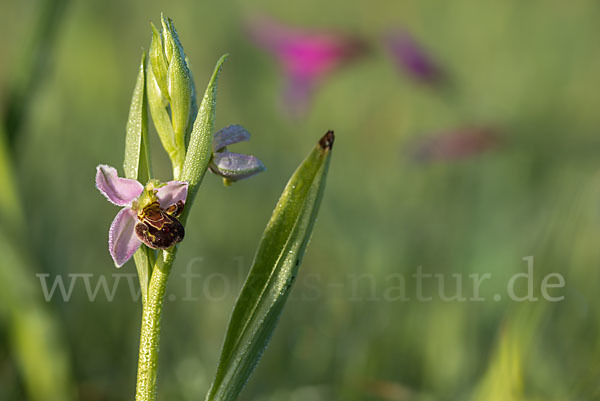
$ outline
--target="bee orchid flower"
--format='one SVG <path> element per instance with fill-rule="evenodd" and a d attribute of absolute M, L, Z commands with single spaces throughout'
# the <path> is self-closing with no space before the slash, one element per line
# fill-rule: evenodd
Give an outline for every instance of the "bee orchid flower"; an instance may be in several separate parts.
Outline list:
<path fill-rule="evenodd" d="M 106 165 L 98 165 L 96 179 L 96 187 L 111 203 L 123 207 L 117 214 L 112 223 L 109 232 L 109 252 L 116 266 L 120 267 L 129 260 L 142 243 L 153 249 L 165 249 L 169 248 L 182 240 L 184 235 L 184 228 L 177 219 L 183 210 L 187 195 L 188 183 L 180 181 L 172 181 L 165 183 L 152 180 L 145 186 L 136 180 L 119 177 L 116 169 Z"/>

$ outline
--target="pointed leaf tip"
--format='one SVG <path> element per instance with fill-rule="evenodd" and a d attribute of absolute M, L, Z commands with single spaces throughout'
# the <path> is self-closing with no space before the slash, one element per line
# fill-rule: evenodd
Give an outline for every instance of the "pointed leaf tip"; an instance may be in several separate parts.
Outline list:
<path fill-rule="evenodd" d="M 333 146 L 335 138 L 334 131 L 330 130 L 319 140 L 319 144 L 322 149 L 327 150 L 331 150 Z"/>

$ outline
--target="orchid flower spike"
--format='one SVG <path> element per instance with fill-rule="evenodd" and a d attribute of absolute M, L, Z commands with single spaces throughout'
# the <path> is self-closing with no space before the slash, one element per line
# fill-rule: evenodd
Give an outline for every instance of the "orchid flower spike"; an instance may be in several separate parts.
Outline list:
<path fill-rule="evenodd" d="M 357 38 L 331 32 L 316 31 L 295 29 L 265 18 L 251 21 L 248 25 L 248 29 L 251 40 L 259 47 L 275 56 L 281 65 L 287 82 L 284 92 L 284 103 L 291 114 L 297 116 L 304 113 L 311 95 L 325 77 L 365 53 L 366 47 L 365 43 Z"/>
<path fill-rule="evenodd" d="M 385 43 L 388 50 L 391 54 L 398 67 L 404 70 L 412 79 L 425 83 L 434 83 L 440 81 L 443 77 L 442 71 L 425 49 L 406 31 L 402 30 L 389 33 L 385 38 Z"/>
<path fill-rule="evenodd" d="M 212 173 L 222 176 L 226 186 L 233 182 L 253 176 L 265 170 L 265 167 L 261 161 L 254 156 L 235 153 L 227 151 L 227 146 L 237 143 L 250 140 L 250 134 L 245 128 L 240 125 L 230 125 L 216 132 L 213 139 L 213 156 L 209 168 Z"/>
<path fill-rule="evenodd" d="M 188 182 L 172 181 L 165 183 L 152 180 L 145 186 L 136 180 L 119 177 L 116 169 L 106 165 L 98 165 L 96 179 L 96 187 L 111 203 L 123 207 L 117 214 L 112 223 L 109 232 L 109 252 L 116 266 L 120 267 L 129 260 L 142 243 L 153 249 L 166 249 L 171 247 L 182 240 L 184 236 L 184 228 L 177 219 L 183 210 L 187 196 Z"/>

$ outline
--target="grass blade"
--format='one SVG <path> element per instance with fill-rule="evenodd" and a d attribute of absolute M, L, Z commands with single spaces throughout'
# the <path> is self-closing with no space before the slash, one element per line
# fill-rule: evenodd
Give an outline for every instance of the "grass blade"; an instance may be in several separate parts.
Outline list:
<path fill-rule="evenodd" d="M 275 328 L 295 278 L 315 222 L 323 192 L 334 138 L 333 132 L 329 131 L 297 169 L 289 181 L 278 202 L 261 240 L 251 269 L 234 308 L 227 331 L 216 375 L 206 399 L 208 401 L 231 401 L 236 399 L 260 358 Z"/>
<path fill-rule="evenodd" d="M 0 185 L 3 189 L 0 194 L 0 282 L 5 284 L 0 294 L 0 327 L 7 330 L 1 334 L 6 337 L 11 355 L 18 362 L 22 383 L 31 401 L 68 401 L 73 399 L 74 382 L 71 373 L 69 351 L 62 339 L 63 335 L 60 320 L 48 303 L 42 297 L 34 273 L 41 270 L 31 257 L 31 243 L 30 236 L 27 232 L 26 216 L 22 207 L 8 145 L 3 129 L 0 126 Z"/>

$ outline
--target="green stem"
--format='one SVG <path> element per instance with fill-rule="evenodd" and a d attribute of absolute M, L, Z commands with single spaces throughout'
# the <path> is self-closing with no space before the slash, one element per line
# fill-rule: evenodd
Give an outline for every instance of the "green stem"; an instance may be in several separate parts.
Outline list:
<path fill-rule="evenodd" d="M 135 401 L 152 401 L 156 400 L 156 381 L 158 365 L 158 358 L 160 334 L 160 326 L 167 281 L 175 256 L 176 248 L 161 252 L 152 273 L 148 290 L 148 298 L 143 307 L 139 354 L 138 367 L 138 372 Z"/>
<path fill-rule="evenodd" d="M 185 159 L 185 150 L 182 152 L 177 152 L 177 153 L 172 160 L 173 174 L 173 179 L 177 180 L 181 180 L 181 176 Z"/>

